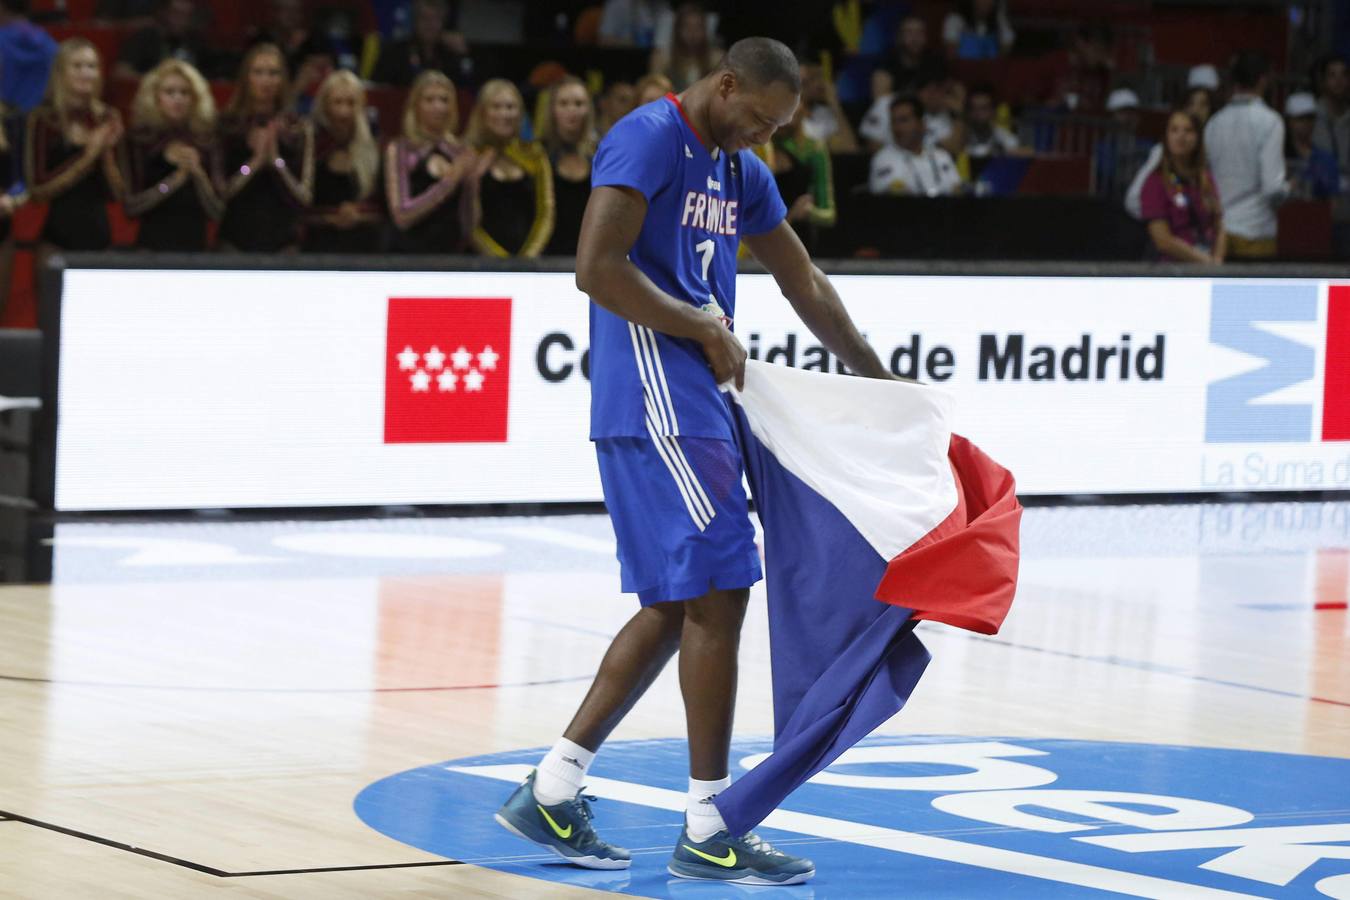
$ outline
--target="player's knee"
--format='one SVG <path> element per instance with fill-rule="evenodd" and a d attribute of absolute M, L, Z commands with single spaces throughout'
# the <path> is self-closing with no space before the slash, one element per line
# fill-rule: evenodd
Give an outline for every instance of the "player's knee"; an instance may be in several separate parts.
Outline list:
<path fill-rule="evenodd" d="M 701 629 L 734 632 L 739 630 L 748 600 L 748 589 L 720 590 L 716 589 L 701 597 L 687 601 L 683 604 L 685 619 Z"/>
<path fill-rule="evenodd" d="M 672 650 L 678 647 L 683 628 L 685 616 L 683 604 L 677 603 L 660 603 L 644 608 L 643 613 L 655 620 L 660 631 L 663 644 Z"/>

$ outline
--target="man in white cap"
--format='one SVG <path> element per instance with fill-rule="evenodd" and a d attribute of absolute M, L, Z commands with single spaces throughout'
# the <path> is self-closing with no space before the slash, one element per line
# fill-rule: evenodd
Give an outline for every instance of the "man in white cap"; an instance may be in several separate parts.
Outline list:
<path fill-rule="evenodd" d="M 1303 199 L 1324 199 L 1338 195 L 1340 177 L 1336 159 L 1330 152 L 1315 145 L 1313 137 L 1317 121 L 1318 105 L 1312 94 L 1304 92 L 1288 95 L 1284 107 L 1287 137 L 1285 152 L 1292 197 Z"/>
<path fill-rule="evenodd" d="M 1269 63 L 1259 52 L 1241 51 L 1232 67 L 1233 95 L 1228 104 L 1211 118 L 1205 129 L 1204 143 L 1212 173 L 1219 190 L 1228 236 L 1229 258 L 1270 259 L 1276 255 L 1277 206 L 1288 193 L 1284 152 L 1285 129 L 1281 117 L 1264 103 L 1262 98 L 1269 84 Z"/>
<path fill-rule="evenodd" d="M 1207 64 L 1193 66 L 1188 72 L 1185 108 L 1199 119 L 1203 127 L 1215 110 L 1220 84 L 1218 73 L 1214 66 Z"/>
<path fill-rule="evenodd" d="M 1094 149 L 1094 163 L 1095 181 L 1099 192 L 1118 199 L 1122 197 L 1126 180 L 1144 163 L 1154 146 L 1154 142 L 1138 136 L 1140 102 L 1137 94 L 1129 88 L 1117 88 L 1108 95 L 1106 109 L 1114 121 L 1114 129 L 1099 140 Z"/>

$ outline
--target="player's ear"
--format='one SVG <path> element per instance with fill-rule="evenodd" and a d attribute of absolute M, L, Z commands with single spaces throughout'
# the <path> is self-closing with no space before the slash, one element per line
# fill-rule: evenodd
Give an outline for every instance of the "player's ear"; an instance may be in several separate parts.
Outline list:
<path fill-rule="evenodd" d="M 735 92 L 737 85 L 735 73 L 730 70 L 724 70 L 721 74 L 718 83 L 718 93 L 725 99 L 729 98 L 731 94 Z"/>

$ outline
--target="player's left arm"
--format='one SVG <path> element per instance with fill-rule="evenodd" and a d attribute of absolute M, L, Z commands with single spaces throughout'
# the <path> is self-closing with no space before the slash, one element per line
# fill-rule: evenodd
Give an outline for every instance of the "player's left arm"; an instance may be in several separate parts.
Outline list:
<path fill-rule="evenodd" d="M 759 262 L 772 274 L 780 289 L 798 315 L 816 337 L 854 373 L 873 378 L 893 378 L 891 374 L 858 330 L 845 309 L 838 294 L 826 275 L 813 263 L 796 233 L 783 219 L 773 228 L 763 233 L 743 235 L 742 241 Z"/>

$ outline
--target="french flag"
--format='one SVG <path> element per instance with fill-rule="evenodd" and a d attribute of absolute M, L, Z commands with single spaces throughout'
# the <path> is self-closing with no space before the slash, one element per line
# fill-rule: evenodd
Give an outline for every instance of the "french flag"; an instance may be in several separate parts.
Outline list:
<path fill-rule="evenodd" d="M 752 494 L 763 526 L 775 716 L 773 753 L 714 799 L 732 835 L 750 832 L 794 790 L 903 708 L 931 658 L 914 630 L 919 620 L 931 620 L 985 634 L 996 633 L 1009 610 L 1016 587 L 1021 509 L 1011 474 L 950 428 L 952 399 L 938 390 L 914 384 L 809 372 L 749 360 L 742 392 L 733 392 L 733 409 Z"/>

